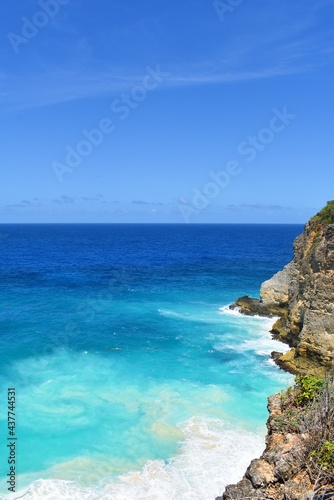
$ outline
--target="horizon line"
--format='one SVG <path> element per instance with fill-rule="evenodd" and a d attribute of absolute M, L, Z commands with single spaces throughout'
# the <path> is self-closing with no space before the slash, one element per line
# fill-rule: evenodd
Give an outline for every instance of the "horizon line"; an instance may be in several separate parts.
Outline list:
<path fill-rule="evenodd" d="M 75 225 L 73 224 L 80 225 L 182 225 L 186 226 L 199 225 L 305 225 L 306 222 L 243 222 L 194 222 L 190 223 L 184 222 L 0 222 L 0 226 L 3 225 Z"/>

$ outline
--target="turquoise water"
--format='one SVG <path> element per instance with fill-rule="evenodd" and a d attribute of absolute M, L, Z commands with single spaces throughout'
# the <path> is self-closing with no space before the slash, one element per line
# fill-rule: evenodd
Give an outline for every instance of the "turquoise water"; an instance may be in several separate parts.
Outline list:
<path fill-rule="evenodd" d="M 239 479 L 251 459 L 260 454 L 264 446 L 267 396 L 288 384 L 292 378 L 278 369 L 270 359 L 270 351 L 285 349 L 271 338 L 268 332 L 273 320 L 244 317 L 228 309 L 228 304 L 243 294 L 258 295 L 260 284 L 289 261 L 292 255 L 291 243 L 303 227 L 299 226 L 156 225 L 2 225 L 0 245 L 1 405 L 1 435 L 7 436 L 6 398 L 8 386 L 17 390 L 17 494 L 8 494 L 5 476 L 8 466 L 5 436 L 0 443 L 0 491 L 3 498 L 48 499 L 54 498 L 95 499 L 212 499 L 223 491 L 225 485 Z"/>

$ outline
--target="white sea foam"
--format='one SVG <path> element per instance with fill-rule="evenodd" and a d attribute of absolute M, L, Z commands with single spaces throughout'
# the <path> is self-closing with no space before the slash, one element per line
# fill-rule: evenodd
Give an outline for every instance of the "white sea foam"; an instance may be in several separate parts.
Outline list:
<path fill-rule="evenodd" d="M 240 479 L 251 459 L 260 455 L 263 447 L 263 436 L 247 432 L 222 422 L 228 403 L 229 392 L 216 386 L 200 385 L 181 379 L 171 385 L 171 380 L 163 384 L 148 383 L 144 392 L 139 385 L 133 387 L 127 383 L 110 388 L 110 380 L 117 380 L 120 364 L 99 358 L 99 370 L 96 371 L 96 358 L 91 355 L 74 359 L 70 354 L 63 353 L 61 358 L 50 359 L 44 370 L 42 380 L 40 371 L 35 369 L 35 361 L 29 361 L 33 366 L 20 365 L 22 373 L 30 373 L 39 397 L 32 399 L 39 402 L 47 389 L 51 406 L 43 411 L 48 417 L 55 403 L 59 416 L 68 415 L 69 408 L 76 426 L 82 423 L 81 419 L 87 414 L 87 405 L 100 408 L 101 402 L 122 403 L 126 411 L 134 413 L 144 409 L 145 421 L 131 430 L 137 438 L 126 441 L 131 450 L 137 447 L 136 456 L 146 456 L 146 447 L 141 443 L 145 438 L 142 431 L 149 424 L 149 435 L 157 435 L 162 442 L 183 440 L 179 453 L 167 462 L 160 460 L 149 461 L 138 471 L 126 472 L 138 466 L 120 463 L 111 456 L 112 450 L 100 457 L 78 456 L 71 462 L 64 462 L 34 477 L 45 478 L 34 482 L 28 476 L 19 478 L 19 484 L 31 484 L 26 490 L 14 495 L 5 495 L 2 499 L 47 500 L 141 500 L 211 500 L 222 493 L 225 486 Z M 228 319 L 220 317 L 218 313 L 212 317 L 214 322 L 231 324 L 231 337 L 238 330 L 242 336 L 240 342 L 231 343 L 231 349 L 262 351 L 266 350 L 269 354 L 273 348 L 267 345 L 268 341 L 274 343 L 269 334 L 273 319 L 248 317 L 238 314 Z M 204 406 L 207 417 L 192 417 L 179 427 L 171 416 L 175 416 L 175 407 L 185 419 L 202 413 Z M 226 332 L 222 334 L 212 333 L 215 345 L 221 343 L 230 335 Z M 86 388 L 94 381 L 96 392 L 85 402 Z M 63 366 L 61 378 L 54 378 L 55 367 Z M 60 391 L 56 386 L 52 389 L 54 381 L 59 379 L 63 387 Z M 65 406 L 61 398 L 75 401 L 69 406 Z M 208 411 L 207 403 L 214 403 Z M 81 373 L 80 379 L 76 379 L 76 373 Z M 62 420 L 49 419 L 52 423 Z M 32 393 L 29 389 L 29 402 Z M 227 405 L 216 404 L 223 402 Z"/>
<path fill-rule="evenodd" d="M 255 339 L 245 340 L 244 344 L 239 348 L 247 350 L 251 349 L 261 356 L 267 356 L 271 354 L 271 352 L 276 350 L 280 352 L 287 352 L 289 349 L 288 345 L 281 343 L 276 340 L 271 338 L 268 334 L 263 335 Z"/>
<path fill-rule="evenodd" d="M 230 316 L 238 316 L 242 317 L 244 316 L 240 313 L 240 309 L 239 307 L 233 308 L 235 309 L 230 309 L 229 305 L 226 305 L 219 308 L 220 314 L 222 314 Z"/>
<path fill-rule="evenodd" d="M 231 427 L 219 420 L 198 417 L 194 417 L 179 426 L 181 431 L 186 437 L 179 454 L 166 463 L 160 460 L 147 462 L 141 471 L 124 474 L 114 481 L 104 477 L 96 487 L 83 487 L 73 482 L 53 480 L 39 480 L 30 485 L 26 490 L 14 495 L 5 495 L 2 499 L 47 500 L 189 500 L 211 500 L 223 492 L 226 485 L 238 481 L 242 476 L 251 459 L 260 454 L 264 446 L 263 436 L 258 435 Z M 99 463 L 91 463 L 90 467 L 99 467 Z M 102 472 L 105 467 L 100 465 Z"/>
<path fill-rule="evenodd" d="M 245 339 L 239 344 L 228 345 L 218 342 L 214 347 L 218 350 L 223 350 L 230 349 L 237 352 L 241 352 L 252 351 L 261 356 L 270 356 L 272 351 L 286 352 L 289 350 L 289 346 L 272 338 L 270 331 L 278 317 L 273 317 L 269 318 L 256 315 L 257 316 L 247 316 L 242 314 L 237 310 L 233 310 L 229 309 L 229 306 L 224 306 L 219 309 L 220 313 L 229 316 L 233 316 L 243 321 L 243 324 L 249 326 L 249 337 Z"/>
<path fill-rule="evenodd" d="M 159 315 L 170 318 L 180 319 L 185 321 L 194 322 L 198 322 L 207 324 L 210 323 L 214 324 L 217 323 L 217 317 L 213 314 L 211 310 L 202 311 L 198 312 L 198 310 L 189 312 L 188 311 L 184 312 L 178 312 L 173 310 L 165 309 L 158 309 Z"/>
<path fill-rule="evenodd" d="M 158 309 L 158 313 L 163 316 L 168 317 L 173 317 L 178 319 L 193 320 L 193 318 L 189 315 L 190 314 L 185 312 L 183 313 L 179 313 L 175 311 L 171 310 L 163 309 Z"/>
<path fill-rule="evenodd" d="M 243 342 L 238 345 L 224 344 L 226 343 L 218 342 L 213 346 L 217 350 L 231 350 L 237 352 L 243 352 L 252 351 L 261 356 L 266 357 L 270 356 L 273 351 L 278 351 L 283 353 L 288 351 L 289 347 L 287 345 L 277 341 L 277 340 L 271 338 L 268 330 L 265 335 L 260 332 L 258 336 L 243 340 Z"/>

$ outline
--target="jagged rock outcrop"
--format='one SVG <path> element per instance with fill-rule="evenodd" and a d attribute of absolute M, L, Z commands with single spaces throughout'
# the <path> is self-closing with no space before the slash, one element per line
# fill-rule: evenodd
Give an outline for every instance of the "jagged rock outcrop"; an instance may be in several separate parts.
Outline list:
<path fill-rule="evenodd" d="M 261 299 L 263 303 L 270 304 L 279 304 L 282 306 L 287 306 L 289 299 L 289 293 L 292 282 L 298 278 L 298 267 L 294 261 L 285 266 L 283 270 L 278 272 L 270 279 L 264 282 L 261 287 L 260 294 Z"/>
<path fill-rule="evenodd" d="M 313 498 L 312 492 L 314 487 L 305 465 L 305 457 L 308 451 L 306 445 L 307 437 L 297 432 L 283 432 L 277 424 L 282 417 L 281 398 L 279 394 L 269 398 L 268 410 L 270 414 L 267 424 L 268 431 L 266 439 L 266 447 L 261 457 L 252 461 L 243 478 L 239 483 L 227 487 L 222 497 L 215 500 L 239 500 L 246 499 L 271 500 L 296 499 L 301 500 Z"/>
<path fill-rule="evenodd" d="M 272 332 L 275 337 L 289 344 L 292 349 L 286 354 L 275 353 L 274 359 L 280 366 L 293 373 L 311 373 L 321 376 L 334 367 L 334 202 L 329 202 L 327 206 L 307 223 L 303 232 L 294 242 L 294 256 L 293 261 L 267 281 L 263 283 L 260 294 L 261 300 L 241 298 L 231 307 L 239 307 L 240 311 L 246 314 L 261 314 L 267 316 L 278 315 L 279 319 L 273 326 Z"/>
<path fill-rule="evenodd" d="M 334 201 L 330 201 L 327 206 L 307 223 L 303 232 L 294 242 L 294 260 L 269 280 L 263 283 L 260 294 L 260 300 L 243 297 L 239 299 L 231 307 L 247 315 L 280 316 L 273 326 L 272 333 L 275 337 L 289 344 L 291 348 L 286 354 L 272 353 L 273 358 L 280 367 L 295 374 L 310 374 L 323 377 L 330 373 L 334 366 Z M 269 500 L 316 500 L 334 498 L 334 474 L 329 479 L 330 488 L 323 494 L 315 493 L 318 481 L 309 472 L 306 461 L 311 456 L 309 447 L 310 436 L 299 432 L 283 431 L 277 423 L 286 418 L 286 412 L 282 407 L 281 395 L 276 395 L 269 398 L 268 410 L 270 414 L 267 424 L 266 448 L 261 457 L 252 461 L 243 478 L 238 484 L 227 486 L 223 496 L 215 500 L 241 500 L 246 499 Z M 333 428 L 333 421 L 326 428 L 326 432 Z M 326 411 L 332 412 L 329 406 Z M 318 431 L 313 430 L 316 436 Z"/>
<path fill-rule="evenodd" d="M 266 447 L 261 457 L 252 461 L 241 481 L 234 485 L 228 486 L 223 495 L 215 500 L 328 500 L 334 497 L 334 378 L 321 379 L 311 376 L 297 377 L 294 386 L 281 393 L 269 398 L 268 410 L 270 414 L 267 423 Z"/>
<path fill-rule="evenodd" d="M 334 355 L 334 224 L 320 223 L 316 218 L 310 220 L 304 231 L 294 242 L 294 258 L 291 264 L 263 285 L 261 291 L 261 298 L 265 304 L 268 300 L 280 303 L 282 298 L 287 297 L 287 316 L 279 323 L 278 336 L 283 336 L 293 349 L 277 359 L 280 365 L 293 372 L 318 374 L 323 375 L 326 370 L 333 367 Z"/>
<path fill-rule="evenodd" d="M 254 316 L 256 315 L 268 317 L 274 317 L 278 316 L 280 317 L 286 315 L 287 311 L 286 305 L 277 304 L 270 302 L 271 303 L 260 301 L 257 299 L 251 298 L 247 296 L 244 296 L 237 299 L 234 304 L 229 306 L 231 310 L 232 309 L 238 309 L 238 311 L 245 315 Z"/>

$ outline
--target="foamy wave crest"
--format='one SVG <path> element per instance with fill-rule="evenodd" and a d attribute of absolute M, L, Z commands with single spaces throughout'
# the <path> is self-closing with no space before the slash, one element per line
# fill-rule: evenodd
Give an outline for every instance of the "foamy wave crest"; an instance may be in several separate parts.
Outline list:
<path fill-rule="evenodd" d="M 30 485 L 29 489 L 16 496 L 6 496 L 5 499 L 44 500 L 197 500 L 211 500 L 223 492 L 226 485 L 238 481 L 242 476 L 251 459 L 260 455 L 264 446 L 263 437 L 246 431 L 231 428 L 218 419 L 207 419 L 200 417 L 194 417 L 179 426 L 186 437 L 178 455 L 171 459 L 166 463 L 162 461 L 148 461 L 141 471 L 124 474 L 114 481 L 105 480 L 97 488 L 84 488 L 72 482 L 51 480 L 40 480 Z"/>
<path fill-rule="evenodd" d="M 220 315 L 221 314 L 231 316 L 238 316 L 243 317 L 245 316 L 240 313 L 239 307 L 237 307 L 234 309 L 230 309 L 229 305 L 225 305 L 225 306 L 219 308 Z"/>
<path fill-rule="evenodd" d="M 68 481 L 46 480 L 38 480 L 31 485 L 24 491 L 19 492 L 16 494 L 7 495 L 0 498 L 2 500 L 17 500 L 21 499 L 28 500 L 71 500 L 69 499 L 78 500 L 80 499 L 85 500 L 97 500 L 101 498 L 98 491 L 91 489 L 81 489 L 76 483 Z"/>
<path fill-rule="evenodd" d="M 158 313 L 162 316 L 169 317 L 173 317 L 179 319 L 192 320 L 192 317 L 188 315 L 190 314 L 184 313 L 180 313 L 172 310 L 162 309 L 158 309 Z"/>
<path fill-rule="evenodd" d="M 247 316 L 240 313 L 238 309 L 229 309 L 229 305 L 219 308 L 220 314 L 237 317 L 241 319 L 245 325 L 247 325 L 249 333 L 249 338 L 243 340 L 239 345 L 229 344 L 221 344 L 219 341 L 214 347 L 218 350 L 223 350 L 230 349 L 236 352 L 241 352 L 252 351 L 261 356 L 270 356 L 271 352 L 277 350 L 281 352 L 287 352 L 290 348 L 285 344 L 273 339 L 269 333 L 273 325 L 278 318 L 279 317 L 272 317 L 270 318 L 258 316 Z"/>
<path fill-rule="evenodd" d="M 289 351 L 289 346 L 271 338 L 268 334 L 255 339 L 249 340 L 245 340 L 244 343 L 240 346 L 240 350 L 254 350 L 258 355 L 263 356 L 267 356 L 271 354 L 271 352 L 276 350 L 283 353 Z"/>
<path fill-rule="evenodd" d="M 216 324 L 217 320 L 216 316 L 212 314 L 211 310 L 194 311 L 186 312 L 179 312 L 167 309 L 158 309 L 158 314 L 164 317 L 187 321 L 192 322 L 209 324 L 208 323 Z"/>

